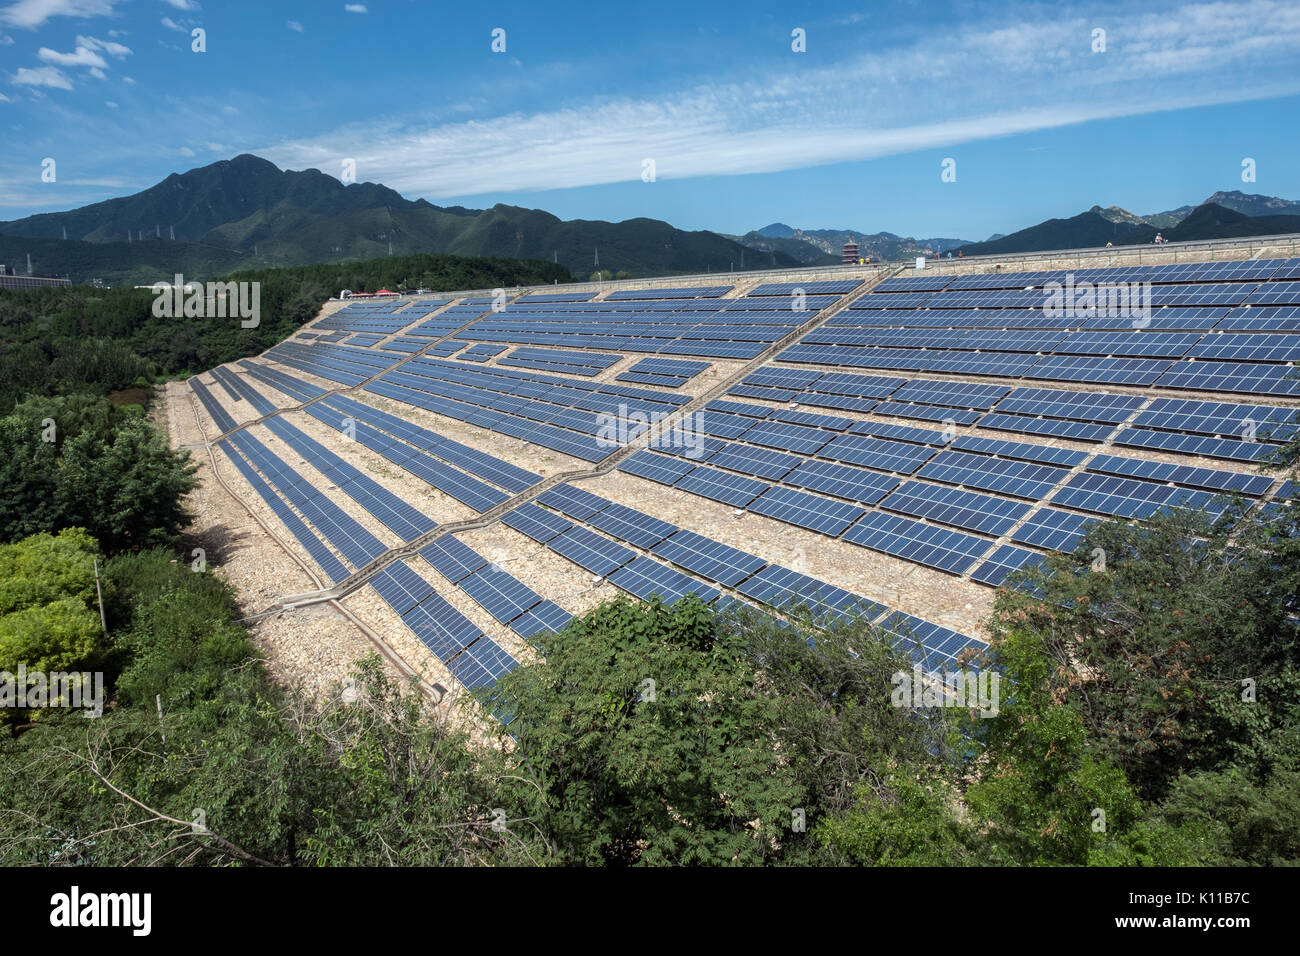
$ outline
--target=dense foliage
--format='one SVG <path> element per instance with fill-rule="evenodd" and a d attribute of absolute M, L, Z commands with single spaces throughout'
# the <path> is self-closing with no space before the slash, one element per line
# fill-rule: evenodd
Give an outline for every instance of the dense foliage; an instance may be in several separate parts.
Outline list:
<path fill-rule="evenodd" d="M 0 541 L 13 541 L 34 533 L 73 527 L 87 528 L 105 549 L 112 552 L 169 543 L 189 523 L 182 499 L 196 484 L 188 452 L 172 450 L 165 435 L 134 410 L 114 407 L 107 399 L 78 395 L 27 401 L 0 420 Z"/>
<path fill-rule="evenodd" d="M 235 318 L 168 318 L 153 315 L 154 293 L 146 289 L 77 287 L 0 291 L 0 414 L 28 396 L 85 393 L 102 395 L 170 377 L 198 372 L 235 359 L 258 354 L 284 339 L 316 315 L 322 304 L 345 288 L 355 291 L 413 288 L 448 289 L 489 288 L 571 281 L 567 270 L 552 263 L 436 255 L 412 255 L 334 265 L 315 265 L 235 273 L 220 281 L 259 282 L 259 325 L 247 329 Z M 154 275 L 155 281 L 173 281 L 169 275 Z"/>
<path fill-rule="evenodd" d="M 389 676 L 375 655 L 359 662 L 350 681 L 317 698 L 271 681 L 223 580 L 176 558 L 175 524 L 122 534 L 113 521 L 146 521 L 101 487 L 116 472 L 135 473 L 137 484 L 185 472 L 180 459 L 162 463 L 135 418 L 99 399 L 28 403 L 0 424 L 13 467 L 0 487 L 26 505 L 8 512 L 14 538 L 24 515 L 39 528 L 0 549 L 0 669 L 97 669 L 107 676 L 108 707 L 93 721 L 70 709 L 9 709 L 0 753 L 0 864 L 523 865 L 1279 865 L 1300 861 L 1300 682 L 1295 611 L 1300 590 L 1300 537 L 1292 502 L 1251 509 L 1229 501 L 1215 518 L 1172 511 L 1143 522 L 1098 523 L 1073 552 L 998 594 L 989 659 L 962 662 L 964 668 L 996 666 L 1002 678 L 995 708 L 973 709 L 923 699 L 899 707 L 891 691 L 912 662 L 862 620 L 815 628 L 805 608 L 783 609 L 787 622 L 744 607 L 718 614 L 692 597 L 670 605 L 616 600 L 535 641 L 543 654 L 470 700 L 437 708 Z M 59 419 L 63 439 L 34 445 L 21 439 L 45 415 Z M 111 462 L 93 481 L 85 469 Z M 102 528 L 99 541 L 76 525 Z M 102 592 L 108 633 L 98 618 Z"/>

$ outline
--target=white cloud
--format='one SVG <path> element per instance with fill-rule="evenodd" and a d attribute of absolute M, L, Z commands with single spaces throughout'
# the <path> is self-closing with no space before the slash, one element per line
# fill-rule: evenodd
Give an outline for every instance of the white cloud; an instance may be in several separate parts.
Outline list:
<path fill-rule="evenodd" d="M 105 101 L 105 106 L 111 109 L 116 109 L 120 106 L 117 102 L 109 100 Z"/>
<path fill-rule="evenodd" d="M 73 53 L 61 53 L 46 47 L 41 47 L 38 52 L 38 58 L 43 62 L 63 67 L 91 67 L 102 68 L 107 66 L 107 61 L 87 47 L 79 45 Z"/>
<path fill-rule="evenodd" d="M 90 75 L 100 80 L 106 79 L 107 74 L 101 69 L 96 67 L 89 70 Z"/>
<path fill-rule="evenodd" d="M 53 66 L 35 68 L 19 68 L 12 79 L 15 84 L 36 87 L 48 87 L 69 90 L 74 89 L 71 81 L 61 70 Z"/>
<path fill-rule="evenodd" d="M 1109 118 L 1210 104 L 1253 100 L 1300 93 L 1300 76 L 1293 67 L 1300 54 L 1300 5 L 1279 0 L 1246 0 L 1189 5 L 1160 15 L 1114 15 L 1108 24 L 1110 52 L 1090 54 L 1091 20 L 1063 8 L 1049 19 L 1004 25 L 1004 20 L 924 34 L 918 40 L 822 67 L 806 68 L 799 56 L 789 70 L 769 70 L 734 81 L 717 80 L 650 99 L 604 98 L 538 114 L 516 114 L 416 128 L 387 118 L 256 151 L 283 167 L 335 169 L 338 155 L 355 157 L 370 178 L 407 193 L 440 198 L 591 185 L 639 179 L 643 157 L 655 158 L 658 178 L 759 173 L 871 159 Z"/>
<path fill-rule="evenodd" d="M 160 21 L 161 24 L 168 29 L 178 32 L 186 33 L 190 32 L 185 27 L 174 21 L 169 17 L 163 17 Z"/>
<path fill-rule="evenodd" d="M 18 1 L 0 10 L 0 21 L 19 28 L 35 29 L 51 18 L 63 16 L 81 18 L 112 15 L 114 4 L 119 0 L 16 0 Z"/>
<path fill-rule="evenodd" d="M 290 20 L 286 22 L 287 27 L 292 31 L 301 33 L 304 32 L 303 25 L 297 21 Z"/>
<path fill-rule="evenodd" d="M 136 83 L 135 79 L 131 77 L 124 76 L 122 81 L 126 84 L 133 85 Z"/>
<path fill-rule="evenodd" d="M 4 94 L 0 92 L 0 102 L 10 102 L 10 98 Z"/>
<path fill-rule="evenodd" d="M 13 38 L 7 34 L 0 34 L 0 46 L 9 46 L 15 44 Z"/>
<path fill-rule="evenodd" d="M 349 3 L 344 5 L 345 12 L 364 14 L 368 13 L 368 9 L 366 5 L 362 3 Z"/>
<path fill-rule="evenodd" d="M 199 9 L 200 5 L 192 0 L 163 0 L 174 8 L 183 11 L 194 11 Z"/>
<path fill-rule="evenodd" d="M 110 40 L 103 40 L 93 37 L 77 36 L 76 41 L 76 46 L 104 52 L 116 58 L 120 59 L 133 54 L 132 50 L 124 45 Z"/>
<path fill-rule="evenodd" d="M 178 151 L 179 155 L 186 157 L 192 157 L 196 155 L 195 151 L 187 147 L 181 147 Z"/>

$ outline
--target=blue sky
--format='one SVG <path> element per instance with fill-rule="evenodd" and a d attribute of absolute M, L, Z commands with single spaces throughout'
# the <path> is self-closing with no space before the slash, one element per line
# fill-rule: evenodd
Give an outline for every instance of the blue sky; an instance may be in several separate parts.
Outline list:
<path fill-rule="evenodd" d="M 386 183 L 410 198 L 479 207 L 502 202 L 547 209 L 564 218 L 662 218 L 680 227 L 742 232 L 770 223 L 979 239 L 1102 203 L 1149 214 L 1232 189 L 1300 199 L 1300 9 L 1295 0 L 1227 0 L 1215 3 L 834 3 L 448 4 L 406 0 L 275 2 L 196 0 L 0 0 L 0 220 L 72 207 L 140 190 L 172 173 L 251 151 L 293 170 L 312 166 L 339 177 L 345 157 L 355 159 L 357 179 Z M 55 182 L 40 179 L 45 157 L 57 161 Z M 1256 182 L 1241 181 L 1244 158 L 1255 160 Z M 191 50 L 195 27 L 206 31 L 206 52 Z M 941 163 L 956 161 L 956 180 L 943 183 Z M 806 53 L 792 50 L 794 29 L 805 31 Z M 505 52 L 491 50 L 497 28 L 504 30 Z M 646 158 L 654 160 L 655 181 L 641 179 Z"/>

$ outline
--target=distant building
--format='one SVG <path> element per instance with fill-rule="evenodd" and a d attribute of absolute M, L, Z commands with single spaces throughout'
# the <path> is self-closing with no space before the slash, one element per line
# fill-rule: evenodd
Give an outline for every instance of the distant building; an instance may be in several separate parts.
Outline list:
<path fill-rule="evenodd" d="M 854 265 L 859 263 L 859 249 L 851 234 L 849 240 L 843 245 L 842 254 L 842 264 Z"/>
<path fill-rule="evenodd" d="M 17 274 L 11 266 L 5 265 L 0 265 L 0 289 L 9 289 L 13 290 L 48 287 L 71 286 L 70 279 L 57 277 L 26 274 Z"/>

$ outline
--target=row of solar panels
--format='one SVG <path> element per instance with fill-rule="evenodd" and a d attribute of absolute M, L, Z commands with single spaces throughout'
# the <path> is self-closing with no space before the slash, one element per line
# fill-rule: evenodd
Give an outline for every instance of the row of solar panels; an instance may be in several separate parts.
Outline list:
<path fill-rule="evenodd" d="M 1187 283 L 1300 279 L 1300 258 L 1203 262 L 1163 265 L 1146 265 L 1085 268 L 1068 273 L 1062 270 L 1017 272 L 1003 271 L 971 275 L 926 275 L 889 278 L 877 285 L 871 292 L 899 292 L 984 289 L 1023 289 L 1052 282 L 1063 282 L 1068 274 L 1076 285 L 1087 283 Z"/>
<path fill-rule="evenodd" d="M 384 374 L 379 381 L 367 386 L 368 391 L 593 462 L 603 460 L 658 419 L 670 413 L 690 399 L 611 383 L 600 385 L 539 374 L 502 369 L 477 369 L 417 356 L 401 370 Z"/>
<path fill-rule="evenodd" d="M 711 367 L 711 363 L 652 358 L 647 358 L 639 361 L 621 373 L 615 376 L 615 380 L 655 385 L 670 388 L 680 388 L 688 381 Z"/>
<path fill-rule="evenodd" d="M 1284 396 L 1300 394 L 1300 376 L 1293 367 L 1282 363 L 1224 361 L 1213 359 L 1188 358 L 1179 360 L 1101 357 L 1077 355 L 1025 355 L 1001 352 L 974 352 L 951 349 L 896 348 L 805 344 L 799 343 L 779 353 L 777 361 L 853 368 L 940 373 L 1005 378 L 1021 378 L 1089 384 L 1109 384 L 1189 390 Z"/>
<path fill-rule="evenodd" d="M 719 588 L 731 588 L 763 605 L 786 612 L 804 608 L 813 626 L 824 627 L 861 617 L 875 622 L 888 614 L 884 605 L 803 574 L 586 491 L 562 484 L 503 516 L 504 523 L 619 588 L 645 601 L 657 597 L 670 603 L 691 592 L 720 606 L 729 599 Z M 937 668 L 953 662 L 965 649 L 982 647 L 976 640 L 927 624 L 923 633 L 913 634 L 921 659 Z M 903 618 L 889 614 L 892 631 L 897 634 Z"/>
<path fill-rule="evenodd" d="M 749 416 L 726 409 L 741 403 L 715 403 L 619 465 L 627 472 L 707 498 L 957 574 L 964 573 L 994 542 L 964 532 L 1000 537 L 1011 533 L 1014 540 L 1061 550 L 1073 548 L 1089 518 L 1083 514 L 1053 537 L 1039 530 L 1041 520 L 1064 520 L 1042 512 L 1017 529 L 1049 494 L 1054 505 L 1121 518 L 1146 517 L 1170 506 L 1219 511 L 1218 492 L 1232 491 L 1259 498 L 1273 484 L 1269 477 L 1058 449 L 1047 446 L 971 436 L 956 438 L 938 431 L 751 406 Z M 991 569 L 978 568 L 972 576 L 991 584 Z M 873 506 L 906 515 L 902 518 L 866 510 Z M 922 521 L 954 526 L 959 532 L 926 525 Z M 1021 552 L 1022 564 L 1034 554 Z"/>
<path fill-rule="evenodd" d="M 799 405 L 926 420 L 1085 442 L 1113 441 L 1125 445 L 1241 461 L 1259 461 L 1273 453 L 1273 444 L 1288 441 L 1300 425 L 1300 410 L 1285 407 L 1196 400 L 1034 387 L 1022 387 L 770 367 L 763 367 L 729 390 L 731 395 Z"/>

